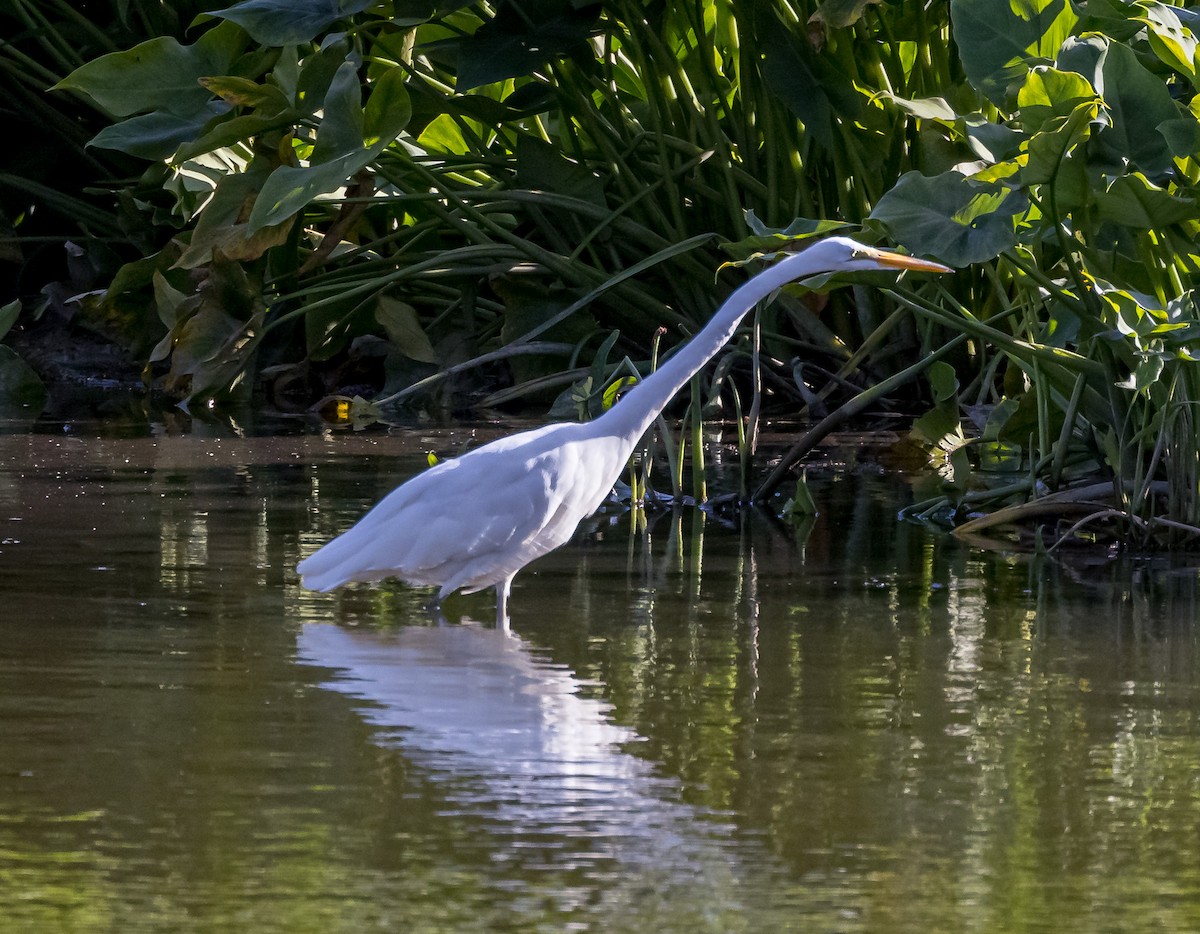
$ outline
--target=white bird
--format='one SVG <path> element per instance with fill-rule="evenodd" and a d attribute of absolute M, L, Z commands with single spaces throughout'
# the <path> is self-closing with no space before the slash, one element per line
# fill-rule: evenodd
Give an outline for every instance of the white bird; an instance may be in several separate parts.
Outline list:
<path fill-rule="evenodd" d="M 783 284 L 820 273 L 888 269 L 948 272 L 947 266 L 869 247 L 847 238 L 833 236 L 767 268 L 736 289 L 697 335 L 600 417 L 585 423 L 557 423 L 496 440 L 454 459 L 441 462 L 397 487 L 353 526 L 297 565 L 304 587 L 325 592 L 350 582 L 370 582 L 394 576 L 412 585 L 438 587 L 438 601 L 458 589 L 468 593 L 496 586 L 498 627 L 508 626 L 507 603 L 513 578 L 525 565 L 569 541 L 579 522 L 594 512 L 614 485 L 640 439 L 675 393 L 726 344 L 747 312 Z"/>

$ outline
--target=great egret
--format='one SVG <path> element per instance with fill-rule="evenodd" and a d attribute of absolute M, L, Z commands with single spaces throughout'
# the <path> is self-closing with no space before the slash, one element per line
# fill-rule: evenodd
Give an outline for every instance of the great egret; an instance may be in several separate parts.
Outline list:
<path fill-rule="evenodd" d="M 557 423 L 496 440 L 452 460 L 443 461 L 397 487 L 352 527 L 297 565 L 304 587 L 325 592 L 344 584 L 395 577 L 413 585 L 439 587 L 438 601 L 457 590 L 472 592 L 496 586 L 498 627 L 508 626 L 507 603 L 513 578 L 525 565 L 567 542 L 581 520 L 591 514 L 610 491 L 640 439 L 669 400 L 730 339 L 745 313 L 783 284 L 819 273 L 887 269 L 948 272 L 943 265 L 869 247 L 847 238 L 833 236 L 764 270 L 736 289 L 700 333 L 597 419 L 583 423 Z"/>

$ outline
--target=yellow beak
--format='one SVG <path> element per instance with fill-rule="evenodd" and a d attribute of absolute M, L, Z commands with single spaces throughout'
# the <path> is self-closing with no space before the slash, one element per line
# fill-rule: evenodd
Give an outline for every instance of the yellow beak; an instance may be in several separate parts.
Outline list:
<path fill-rule="evenodd" d="M 895 268 L 926 272 L 944 273 L 954 271 L 951 267 L 938 263 L 892 252 L 868 247 L 865 251 L 867 257 L 883 265 Z"/>

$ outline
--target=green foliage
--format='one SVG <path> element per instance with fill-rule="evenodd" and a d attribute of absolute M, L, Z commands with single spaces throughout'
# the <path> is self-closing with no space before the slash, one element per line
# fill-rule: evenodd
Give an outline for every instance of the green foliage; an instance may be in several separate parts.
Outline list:
<path fill-rule="evenodd" d="M 170 332 L 153 359 L 172 365 L 168 384 L 189 397 L 221 393 L 221 386 L 185 384 L 193 363 L 214 346 L 259 348 L 267 363 L 320 369 L 328 389 L 337 389 L 362 338 L 393 340 L 375 312 L 384 299 L 408 305 L 441 373 L 455 371 L 457 390 L 502 347 L 523 345 L 544 325 L 528 318 L 530 288 L 549 297 L 542 321 L 555 319 L 591 294 L 590 316 L 569 337 L 568 356 L 593 355 L 604 334 L 619 329 L 624 352 L 644 367 L 646 343 L 659 326 L 690 333 L 708 317 L 727 284 L 710 285 L 720 239 L 741 240 L 746 208 L 793 237 L 795 215 L 829 217 L 808 227 L 809 235 L 863 220 L 891 180 L 911 164 L 905 146 L 878 143 L 904 127 L 903 113 L 886 111 L 866 92 L 868 75 L 884 69 L 901 89 L 916 72 L 901 59 L 883 60 L 875 40 L 890 24 L 872 24 L 865 4 L 826 4 L 807 30 L 798 26 L 813 14 L 801 3 L 745 4 L 731 0 L 666 8 L 631 0 L 585 5 L 556 0 L 516 3 L 278 3 L 250 0 L 200 18 L 191 44 L 160 36 L 90 61 L 57 83 L 121 119 L 94 136 L 91 146 L 161 161 L 174 204 L 166 232 L 175 237 L 158 268 L 181 292 L 198 291 L 220 256 L 238 262 L 247 274 L 245 301 L 259 295 L 267 308 L 260 324 L 251 316 L 231 344 L 229 321 L 210 316 L 187 325 L 158 309 Z M 878 323 L 843 309 L 831 329 L 794 306 L 763 337 L 772 356 L 786 360 L 811 336 L 840 358 Z M 515 385 L 503 397 L 537 396 L 550 369 L 523 354 L 509 353 Z M 388 366 L 385 398 L 405 395 L 403 367 Z M 864 188 L 846 188 L 838 176 L 848 164 L 873 178 Z M 408 367 L 410 386 L 425 385 L 428 374 Z M 669 248 L 695 242 L 696 257 Z M 147 285 L 144 302 L 159 302 Z M 253 368 L 257 355 L 238 353 Z"/>
<path fill-rule="evenodd" d="M 532 400 L 587 418 L 609 404 L 621 380 L 647 368 L 648 344 L 661 326 L 671 342 L 699 328 L 738 273 L 719 269 L 721 251 L 744 263 L 837 228 L 892 241 L 967 269 L 951 284 L 898 289 L 887 299 L 855 297 L 783 295 L 694 388 L 693 423 L 730 397 L 741 420 L 737 381 L 773 366 L 769 404 L 790 413 L 824 407 L 834 386 L 849 389 L 849 409 L 918 374 L 935 354 L 955 369 L 956 392 L 947 395 L 942 365 L 929 370 L 935 410 L 917 424 L 918 435 L 954 457 L 954 497 L 965 497 L 966 458 L 1027 470 L 1028 490 L 1110 470 L 1130 524 L 1144 540 L 1200 534 L 1193 283 L 1200 266 L 1200 107 L 1195 14 L 1151 0 L 1093 3 L 952 1 L 946 4 L 714 0 L 685 4 L 498 0 L 494 3 L 247 0 L 198 18 L 187 40 L 157 35 L 90 60 L 57 82 L 118 119 L 93 137 L 91 150 L 156 161 L 142 180 L 161 187 L 134 203 L 158 233 L 158 255 L 129 266 L 93 313 L 143 332 L 152 368 L 185 398 L 216 398 L 262 373 L 348 396 L 373 387 L 372 413 L 420 397 L 430 404 Z M 799 357 L 837 376 L 818 392 L 804 384 Z"/>
<path fill-rule="evenodd" d="M 1194 298 L 1200 259 L 1194 244 L 1200 232 L 1200 103 L 1195 96 L 1195 36 L 1178 11 L 1153 0 L 1090 6 L 1082 19 L 1066 4 L 993 4 L 956 0 L 950 5 L 964 73 L 985 101 L 976 111 L 906 107 L 915 126 L 935 126 L 962 155 L 961 170 L 932 178 L 908 174 L 878 204 L 871 218 L 900 242 L 952 262 L 987 263 L 975 295 L 986 296 L 979 311 L 960 304 L 957 327 L 989 342 L 1007 366 L 1005 378 L 977 379 L 974 411 L 982 420 L 982 442 L 1007 444 L 1009 453 L 1026 444 L 1029 470 L 1055 487 L 1100 470 L 1111 473 L 1130 536 L 1146 544 L 1200 537 L 1200 471 L 1193 417 L 1200 329 Z M 943 402 L 917 425 L 931 443 L 947 424 Z M 941 308 L 915 300 L 911 307 L 941 326 L 956 327 Z M 996 323 L 1000 308 L 1016 311 L 1003 326 Z M 981 372 L 1001 373 L 999 359 Z M 986 415 L 990 410 L 1005 413 L 998 423 Z"/>
<path fill-rule="evenodd" d="M 0 344 L 0 416 L 10 418 L 35 414 L 40 411 L 46 400 L 46 392 L 41 380 L 28 364 L 11 348 Z M 14 301 L 0 308 L 0 341 L 4 338 L 16 321 L 21 309 L 20 302 Z"/>

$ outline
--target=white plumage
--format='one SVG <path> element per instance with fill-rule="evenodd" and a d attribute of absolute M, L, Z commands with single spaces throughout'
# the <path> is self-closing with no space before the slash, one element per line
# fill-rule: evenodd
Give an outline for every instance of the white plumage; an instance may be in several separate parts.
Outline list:
<path fill-rule="evenodd" d="M 729 340 L 742 318 L 756 303 L 787 282 L 824 272 L 893 268 L 945 272 L 948 267 L 868 247 L 846 238 L 829 238 L 764 270 L 739 287 L 694 338 L 602 416 L 590 422 L 555 424 L 499 439 L 452 460 L 443 461 L 397 487 L 356 524 L 297 565 L 305 587 L 325 592 L 348 582 L 368 582 L 394 576 L 413 585 L 439 587 L 439 600 L 458 589 L 468 592 L 496 586 L 498 625 L 507 625 L 507 600 L 513 576 L 525 565 L 568 541 L 580 521 L 592 513 L 612 488 L 642 435 L 674 394 Z"/>

